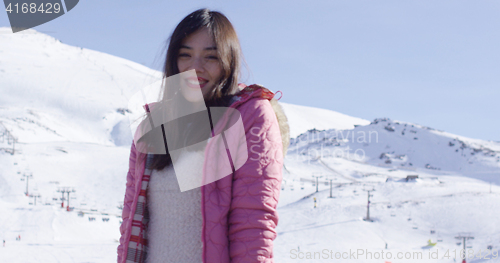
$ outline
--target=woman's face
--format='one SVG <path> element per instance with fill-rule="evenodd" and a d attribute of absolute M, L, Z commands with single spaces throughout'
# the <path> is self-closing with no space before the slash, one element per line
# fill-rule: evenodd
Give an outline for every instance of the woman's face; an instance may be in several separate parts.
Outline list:
<path fill-rule="evenodd" d="M 198 78 L 186 79 L 187 90 L 182 92 L 188 101 L 194 101 L 198 96 L 195 95 L 200 87 L 204 99 L 207 100 L 209 95 L 214 88 L 216 83 L 220 78 L 222 74 L 222 68 L 217 53 L 215 44 L 209 34 L 207 28 L 203 28 L 186 37 L 183 42 L 179 51 L 177 63 L 179 71 L 183 72 L 194 69 Z"/>

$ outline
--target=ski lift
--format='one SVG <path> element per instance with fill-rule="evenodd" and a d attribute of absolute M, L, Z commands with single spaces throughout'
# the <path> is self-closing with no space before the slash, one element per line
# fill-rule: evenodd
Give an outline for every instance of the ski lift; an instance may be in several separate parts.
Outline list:
<path fill-rule="evenodd" d="M 435 234 L 435 230 L 430 230 L 430 234 Z"/>
<path fill-rule="evenodd" d="M 412 229 L 413 228 L 414 229 L 418 229 L 418 226 L 417 225 L 413 225 Z"/>
<path fill-rule="evenodd" d="M 488 250 L 492 250 L 493 246 L 492 248 L 492 245 L 488 245 L 487 248 Z"/>
<path fill-rule="evenodd" d="M 457 242 L 456 245 L 459 246 L 461 245 L 461 242 Z"/>
<path fill-rule="evenodd" d="M 390 216 L 393 217 L 395 217 L 397 215 L 393 212 L 391 212 Z"/>

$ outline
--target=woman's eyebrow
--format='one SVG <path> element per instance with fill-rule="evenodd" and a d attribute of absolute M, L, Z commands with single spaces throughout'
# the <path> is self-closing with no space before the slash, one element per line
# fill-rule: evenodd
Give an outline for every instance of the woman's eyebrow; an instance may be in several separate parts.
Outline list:
<path fill-rule="evenodd" d="M 205 50 L 216 50 L 218 49 L 214 46 L 210 47 L 207 47 L 203 49 Z M 180 48 L 190 49 L 194 49 L 193 48 L 185 45 L 181 45 Z"/>

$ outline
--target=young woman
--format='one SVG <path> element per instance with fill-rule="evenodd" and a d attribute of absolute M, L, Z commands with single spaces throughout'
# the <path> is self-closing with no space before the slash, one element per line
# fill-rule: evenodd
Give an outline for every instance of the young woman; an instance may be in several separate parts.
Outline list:
<path fill-rule="evenodd" d="M 278 222 L 277 206 L 281 185 L 283 161 L 289 142 L 287 119 L 271 91 L 259 85 L 238 84 L 240 69 L 241 50 L 235 30 L 227 18 L 221 13 L 203 8 L 188 15 L 176 27 L 170 38 L 164 66 L 164 78 L 195 72 L 198 79 L 187 80 L 194 86 L 199 85 L 207 111 L 211 114 L 211 125 L 207 131 L 199 121 L 192 121 L 174 128 L 168 127 L 171 122 L 161 126 L 165 142 L 166 154 L 153 154 L 140 148 L 137 132 L 132 143 L 122 217 L 120 244 L 118 248 L 118 262 L 163 262 L 205 263 L 254 262 L 273 262 L 273 242 L 277 234 L 275 230 Z M 228 112 L 238 112 L 234 127 L 240 121 L 245 142 L 236 148 L 235 143 L 224 129 L 229 119 Z M 204 179 L 200 187 L 193 187 L 186 191 L 181 191 L 180 176 L 197 176 Z M 180 101 L 167 100 L 174 95 L 163 89 L 163 100 L 173 104 L 195 100 L 195 93 L 183 92 Z M 244 158 L 243 162 L 233 156 L 224 164 L 222 159 L 213 158 L 214 153 L 234 154 L 242 149 Z M 199 142 L 191 150 L 179 152 L 169 147 L 180 142 Z M 157 109 L 159 104 L 144 104 L 145 113 L 150 113 Z M 213 172 L 230 163 L 230 171 L 215 176 Z M 215 107 L 224 107 L 229 110 L 215 118 Z M 180 174 L 185 171 L 191 175 Z"/>

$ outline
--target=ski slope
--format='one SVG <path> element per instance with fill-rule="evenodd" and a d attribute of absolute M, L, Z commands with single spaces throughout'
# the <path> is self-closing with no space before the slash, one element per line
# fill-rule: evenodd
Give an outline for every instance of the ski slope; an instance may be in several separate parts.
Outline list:
<path fill-rule="evenodd" d="M 489 253 L 500 250 L 500 226 L 498 222 L 500 207 L 500 143 L 463 137 L 416 124 L 385 118 L 368 121 L 329 110 L 280 102 L 289 119 L 292 139 L 286 159 L 278 209 L 279 221 L 274 249 L 275 262 L 443 262 L 455 262 L 453 252 L 462 248 L 454 237 L 465 232 L 475 237 L 466 244 L 477 257 L 467 262 L 500 262 Z M 128 99 L 141 88 L 159 80 L 160 73 L 123 59 L 83 48 L 66 45 L 51 37 L 33 30 L 7 35 L 8 28 L 0 28 L 0 135 L 0 198 L 0 238 L 6 239 L 6 246 L 0 249 L 0 262 L 112 262 L 116 260 L 121 212 L 119 207 L 123 201 L 131 138 L 128 119 Z M 335 258 L 335 253 L 362 252 L 421 255 L 421 259 L 373 259 L 360 255 L 355 258 Z M 62 187 L 74 189 L 69 200 L 72 211 L 61 208 Z M 375 190 L 370 192 L 370 222 L 366 221 L 368 190 Z M 7 131 L 18 139 L 12 156 L 13 144 L 8 139 Z M 406 181 L 407 175 L 418 175 L 417 179 Z M 438 253 L 437 259 L 428 259 L 429 253 Z M 29 194 L 38 198 L 25 196 L 27 184 Z M 429 238 L 436 245 L 427 247 Z M 28 182 L 23 175 L 33 175 Z"/>

